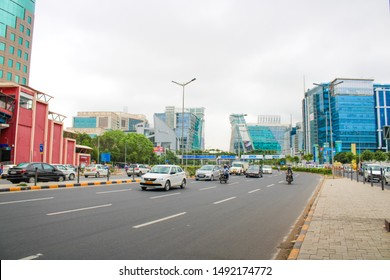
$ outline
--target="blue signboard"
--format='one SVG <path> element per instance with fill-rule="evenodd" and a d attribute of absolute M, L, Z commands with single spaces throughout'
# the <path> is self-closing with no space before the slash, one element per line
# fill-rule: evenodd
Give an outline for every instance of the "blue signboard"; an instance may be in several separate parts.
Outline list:
<path fill-rule="evenodd" d="M 102 153 L 100 156 L 100 161 L 103 162 L 109 162 L 111 161 L 111 157 L 110 153 Z"/>
<path fill-rule="evenodd" d="M 183 155 L 183 159 L 200 159 L 198 160 L 203 159 L 216 159 L 216 156 L 214 155 Z"/>
<path fill-rule="evenodd" d="M 234 159 L 237 157 L 234 155 L 221 155 L 220 158 L 223 159 Z"/>

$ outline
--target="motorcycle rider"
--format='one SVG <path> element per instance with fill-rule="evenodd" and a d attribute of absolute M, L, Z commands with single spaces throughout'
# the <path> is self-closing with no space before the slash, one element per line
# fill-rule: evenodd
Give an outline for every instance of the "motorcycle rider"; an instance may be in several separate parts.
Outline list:
<path fill-rule="evenodd" d="M 230 178 L 229 177 L 229 169 L 227 165 L 224 165 L 223 174 L 226 179 Z"/>
<path fill-rule="evenodd" d="M 293 172 L 291 166 L 288 166 L 286 173 L 286 181 L 288 181 L 288 177 L 291 176 L 291 181 L 293 181 Z"/>

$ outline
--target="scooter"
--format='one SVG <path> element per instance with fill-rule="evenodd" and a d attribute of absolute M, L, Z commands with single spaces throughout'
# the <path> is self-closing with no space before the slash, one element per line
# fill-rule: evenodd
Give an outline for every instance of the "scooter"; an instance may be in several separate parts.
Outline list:
<path fill-rule="evenodd" d="M 293 180 L 292 174 L 288 174 L 286 177 L 286 179 L 288 183 L 289 186 Z"/>
<path fill-rule="evenodd" d="M 226 184 L 228 181 L 229 176 L 228 174 L 220 173 L 219 180 L 222 185 L 222 181 L 223 182 Z"/>

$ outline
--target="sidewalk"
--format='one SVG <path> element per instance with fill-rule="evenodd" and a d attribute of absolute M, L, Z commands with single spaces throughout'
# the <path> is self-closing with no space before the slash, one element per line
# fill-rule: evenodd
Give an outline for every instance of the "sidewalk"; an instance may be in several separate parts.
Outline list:
<path fill-rule="evenodd" d="M 380 186 L 373 186 L 345 178 L 338 179 L 325 179 L 321 189 L 305 222 L 288 259 L 309 260 L 317 260 L 321 259 L 340 260 L 346 259 L 351 260 L 390 260 L 390 233 L 385 230 L 385 219 L 390 220 L 390 192 L 387 187 L 383 192 Z"/>

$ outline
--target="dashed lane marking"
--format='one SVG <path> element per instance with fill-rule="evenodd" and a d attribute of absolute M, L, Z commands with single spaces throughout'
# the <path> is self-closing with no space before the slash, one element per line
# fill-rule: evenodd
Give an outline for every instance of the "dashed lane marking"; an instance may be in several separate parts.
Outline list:
<path fill-rule="evenodd" d="M 218 204 L 231 200 L 237 198 L 235 197 L 231 197 L 226 199 L 212 203 L 216 205 L 217 204 Z"/>
<path fill-rule="evenodd" d="M 1 202 L 0 205 L 10 204 L 19 203 L 27 202 L 36 201 L 47 200 L 55 198 L 53 197 L 48 197 L 44 198 L 39 198 L 33 199 L 21 200 L 15 201 Z"/>
<path fill-rule="evenodd" d="M 257 189 L 253 190 L 248 192 L 250 194 L 261 190 L 262 189 Z"/>
<path fill-rule="evenodd" d="M 150 199 L 154 199 L 166 197 L 177 195 L 182 194 L 179 192 L 170 194 L 165 195 L 157 196 L 150 197 Z"/>
<path fill-rule="evenodd" d="M 94 209 L 106 207 L 112 206 L 112 204 L 104 204 L 106 205 L 101 205 L 89 207 L 82 208 L 69 210 L 57 212 L 50 213 L 46 214 L 48 216 L 64 214 L 69 213 L 82 211 Z"/>
<path fill-rule="evenodd" d="M 132 227 L 135 229 L 141 228 L 147 226 L 164 221 L 181 216 L 186 214 L 186 212 L 181 212 L 183 213 L 174 214 L 176 215 L 167 216 L 167 217 L 156 220 L 151 221 L 146 223 L 134 226 Z"/>
<path fill-rule="evenodd" d="M 212 187 L 208 187 L 199 189 L 201 192 L 203 190 L 207 190 L 217 188 L 217 186 L 210 186 Z"/>
<path fill-rule="evenodd" d="M 268 188 L 274 186 L 276 184 L 271 184 L 269 185 L 265 186 Z"/>
<path fill-rule="evenodd" d="M 120 190 L 116 190 L 108 191 L 96 192 L 96 194 L 101 194 L 114 193 L 119 192 L 130 191 L 133 189 L 124 189 Z"/>

